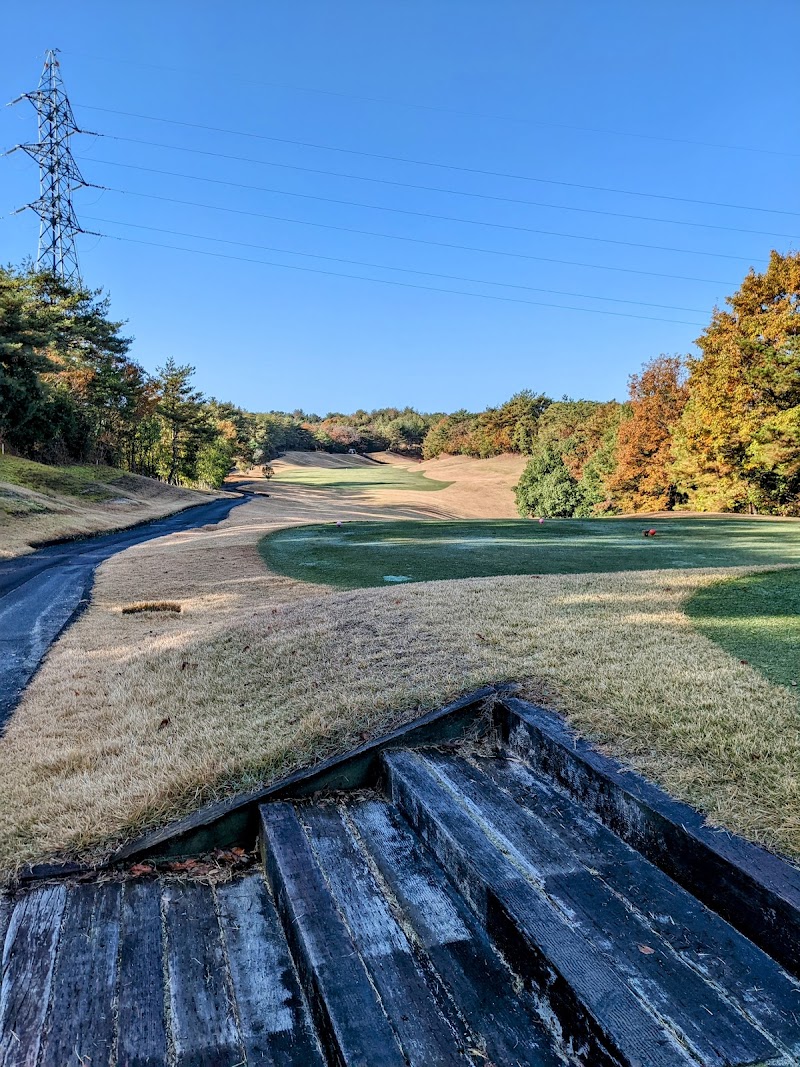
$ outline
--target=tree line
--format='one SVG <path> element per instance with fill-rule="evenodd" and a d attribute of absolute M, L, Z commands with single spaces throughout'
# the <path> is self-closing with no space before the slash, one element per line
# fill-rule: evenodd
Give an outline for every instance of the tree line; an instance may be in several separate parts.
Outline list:
<path fill-rule="evenodd" d="M 431 459 L 445 454 L 484 457 L 513 452 L 530 457 L 515 493 L 521 515 L 580 516 L 677 508 L 800 514 L 800 254 L 773 254 L 764 273 L 751 271 L 698 339 L 698 356 L 657 356 L 629 379 L 629 396 L 624 402 L 550 398 L 525 389 L 503 404 L 480 412 L 424 413 L 409 407 L 319 415 L 299 411 L 254 413 L 204 396 L 192 384 L 193 368 L 169 358 L 150 375 L 130 355 L 131 344 L 101 293 L 63 284 L 29 269 L 0 268 L 0 446 L 51 464 L 75 461 L 108 464 L 178 484 L 218 487 L 236 462 L 243 467 L 264 464 L 287 450 L 376 452 L 387 449 Z"/>

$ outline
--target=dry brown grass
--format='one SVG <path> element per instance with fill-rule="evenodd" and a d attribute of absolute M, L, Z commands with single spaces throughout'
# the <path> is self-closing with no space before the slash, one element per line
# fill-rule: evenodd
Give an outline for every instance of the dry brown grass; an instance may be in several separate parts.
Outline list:
<path fill-rule="evenodd" d="M 182 609 L 179 603 L 168 601 L 149 601 L 151 602 L 136 603 L 123 606 L 121 609 L 122 614 L 134 614 L 146 612 L 167 612 L 180 613 Z"/>
<path fill-rule="evenodd" d="M 721 572 L 680 572 L 474 579 L 341 592 L 266 573 L 255 546 L 263 533 L 286 523 L 341 518 L 425 517 L 404 492 L 380 507 L 319 489 L 275 485 L 272 494 L 236 509 L 226 523 L 140 545 L 102 565 L 92 608 L 58 641 L 15 715 L 0 746 L 0 861 L 6 869 L 45 855 L 102 851 L 108 843 L 191 809 L 205 799 L 262 782 L 340 749 L 489 680 L 523 679 L 530 694 L 562 709 L 576 725 L 675 793 L 705 809 L 711 819 L 792 855 L 800 856 L 800 711 L 796 698 L 698 636 L 680 609 L 685 597 Z M 178 601 L 182 614 L 122 615 L 121 605 L 143 598 Z M 419 507 L 444 494 L 426 493 Z"/>
<path fill-rule="evenodd" d="M 101 501 L 81 498 L 67 493 L 37 491 L 19 484 L 0 482 L 0 541 L 0 558 L 12 558 L 29 553 L 38 545 L 56 539 L 78 537 L 121 529 L 168 515 L 214 498 L 217 494 L 185 489 L 127 473 L 116 483 L 108 481 L 109 499 Z"/>

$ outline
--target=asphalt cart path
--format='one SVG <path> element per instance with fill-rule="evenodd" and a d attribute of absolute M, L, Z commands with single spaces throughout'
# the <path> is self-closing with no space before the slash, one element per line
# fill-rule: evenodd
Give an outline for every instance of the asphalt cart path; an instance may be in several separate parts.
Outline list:
<path fill-rule="evenodd" d="M 139 526 L 116 532 L 52 545 L 20 558 L 0 562 L 0 732 L 4 726 L 50 646 L 88 600 L 97 566 L 113 555 L 134 545 L 169 534 L 220 522 L 227 517 L 233 508 L 248 498 L 244 495 L 214 500 Z"/>

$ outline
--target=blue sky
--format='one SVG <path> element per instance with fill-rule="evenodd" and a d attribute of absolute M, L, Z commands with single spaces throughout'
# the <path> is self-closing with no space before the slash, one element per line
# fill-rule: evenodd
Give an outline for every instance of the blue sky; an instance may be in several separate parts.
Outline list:
<path fill-rule="evenodd" d="M 79 248 L 84 280 L 111 292 L 114 315 L 128 320 L 138 360 L 151 370 L 169 355 L 197 366 L 197 383 L 205 392 L 252 409 L 346 410 L 407 403 L 426 410 L 480 409 L 524 388 L 598 399 L 625 396 L 627 375 L 658 353 L 689 352 L 714 306 L 735 289 L 749 267 L 763 268 L 771 248 L 800 248 L 800 141 L 796 52 L 800 7 L 794 0 L 694 2 L 487 0 L 294 0 L 290 2 L 48 3 L 6 9 L 0 59 L 0 100 L 9 100 L 37 84 L 45 48 L 60 47 L 64 80 L 80 125 L 105 137 L 76 137 L 72 145 L 86 179 L 109 189 L 80 191 L 74 198 L 83 227 L 109 236 L 81 236 Z M 35 251 L 38 220 L 9 212 L 36 196 L 37 167 L 19 152 L 0 161 L 0 261 L 17 262 Z M 34 110 L 24 103 L 0 111 L 0 146 L 35 138 Z"/>

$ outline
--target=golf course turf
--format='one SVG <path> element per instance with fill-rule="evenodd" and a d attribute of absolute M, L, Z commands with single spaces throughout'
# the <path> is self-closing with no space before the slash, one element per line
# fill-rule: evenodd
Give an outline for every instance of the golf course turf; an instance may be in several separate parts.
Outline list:
<path fill-rule="evenodd" d="M 367 467 L 341 468 L 313 467 L 297 467 L 277 472 L 272 479 L 276 482 L 293 484 L 312 488 L 362 490 L 389 489 L 413 491 L 437 491 L 448 487 L 452 483 L 426 477 L 422 472 L 387 464 L 376 463 Z"/>
<path fill-rule="evenodd" d="M 800 682 L 800 570 L 782 570 L 744 576 L 719 582 L 698 591 L 688 602 L 685 610 L 699 630 L 735 657 L 760 670 L 770 681 L 785 685 Z"/>
<path fill-rule="evenodd" d="M 533 520 L 349 522 L 340 526 L 330 523 L 282 529 L 263 538 L 259 548 L 268 566 L 278 574 L 344 588 L 383 586 L 396 583 L 500 575 L 594 573 L 659 569 L 800 564 L 800 524 L 782 520 L 725 518 L 671 517 L 654 520 L 630 519 L 548 520 L 541 524 Z M 643 530 L 656 529 L 655 536 L 643 536 Z"/>

